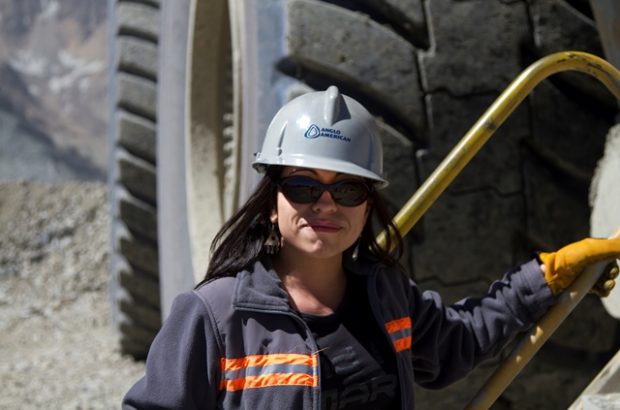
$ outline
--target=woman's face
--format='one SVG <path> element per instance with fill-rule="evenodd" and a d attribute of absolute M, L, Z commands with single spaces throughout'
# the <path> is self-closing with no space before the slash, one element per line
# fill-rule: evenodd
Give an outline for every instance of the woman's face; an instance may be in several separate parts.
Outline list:
<path fill-rule="evenodd" d="M 276 208 L 271 215 L 271 222 L 277 223 L 283 239 L 283 246 L 280 252 L 300 253 L 319 258 L 329 258 L 339 255 L 357 241 L 360 236 L 368 216 L 369 210 L 368 200 L 357 206 L 344 206 L 336 203 L 329 192 L 325 191 L 315 202 L 306 204 L 296 203 L 287 199 L 279 189 L 277 196 Z M 301 176 L 313 179 L 324 184 L 329 184 L 344 180 L 354 179 L 364 181 L 359 177 L 328 171 L 303 168 L 284 167 L 281 177 Z"/>

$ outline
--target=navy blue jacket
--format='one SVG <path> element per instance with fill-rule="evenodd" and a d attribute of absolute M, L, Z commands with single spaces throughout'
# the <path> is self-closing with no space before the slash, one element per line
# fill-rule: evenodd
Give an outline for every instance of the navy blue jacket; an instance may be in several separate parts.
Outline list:
<path fill-rule="evenodd" d="M 171 313 L 151 346 L 146 365 L 146 374 L 129 391 L 123 401 L 124 409 L 316 409 L 320 409 L 320 370 L 316 344 L 306 324 L 290 307 L 287 295 L 276 273 L 257 262 L 251 271 L 242 271 L 235 276 L 215 279 L 196 290 L 179 295 L 174 302 Z M 443 305 L 437 292 L 422 291 L 400 271 L 377 264 L 355 264 L 347 269 L 353 274 L 366 275 L 368 279 L 368 296 L 374 315 L 394 349 L 398 367 L 402 409 L 412 409 L 414 403 L 413 382 L 429 388 L 443 387 L 463 377 L 482 360 L 495 354 L 518 332 L 531 327 L 555 300 L 536 261 L 531 261 L 504 275 L 503 279 L 492 284 L 487 294 L 481 298 L 469 298 L 448 307 Z"/>

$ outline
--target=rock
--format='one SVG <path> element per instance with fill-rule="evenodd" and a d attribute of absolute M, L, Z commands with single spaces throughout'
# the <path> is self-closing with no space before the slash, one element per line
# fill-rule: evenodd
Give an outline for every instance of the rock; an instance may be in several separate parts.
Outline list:
<path fill-rule="evenodd" d="M 120 355 L 110 318 L 110 307 L 107 292 L 107 258 L 109 213 L 107 209 L 106 186 L 102 183 L 86 183 L 74 182 L 56 186 L 25 182 L 0 182 L 0 298 L 0 377 L 3 393 L 0 397 L 0 408 L 69 408 L 118 408 L 123 395 L 144 372 L 144 364 Z"/>

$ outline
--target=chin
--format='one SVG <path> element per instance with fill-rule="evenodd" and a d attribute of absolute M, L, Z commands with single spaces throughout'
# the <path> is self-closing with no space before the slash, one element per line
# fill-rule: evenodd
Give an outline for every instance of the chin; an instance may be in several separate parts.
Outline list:
<path fill-rule="evenodd" d="M 340 250 L 334 248 L 336 247 L 326 244 L 319 247 L 313 247 L 312 249 L 308 249 L 306 253 L 310 256 L 321 259 L 329 259 L 341 255 L 344 251 L 344 249 Z"/>
<path fill-rule="evenodd" d="M 330 258 L 338 254 L 338 251 L 334 251 L 334 246 L 324 243 L 320 241 L 310 243 L 298 244 L 298 246 L 295 246 L 289 243 L 288 245 L 295 249 L 295 252 L 301 254 L 311 257 L 316 258 Z"/>
<path fill-rule="evenodd" d="M 294 242 L 288 242 L 288 245 L 293 247 L 299 252 L 307 256 L 319 259 L 329 259 L 341 255 L 350 245 L 346 246 L 342 245 L 341 240 L 335 241 L 324 240 L 318 237 L 313 237 L 309 238 L 307 237 L 300 241 L 298 240 Z M 285 239 L 285 246 L 287 246 L 287 242 Z"/>

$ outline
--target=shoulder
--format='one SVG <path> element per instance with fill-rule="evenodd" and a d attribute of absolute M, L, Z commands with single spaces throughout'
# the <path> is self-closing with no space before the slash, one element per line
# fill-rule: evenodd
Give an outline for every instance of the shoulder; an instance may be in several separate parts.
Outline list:
<path fill-rule="evenodd" d="M 180 338 L 194 339 L 196 335 L 201 334 L 206 338 L 215 341 L 215 345 L 220 346 L 220 351 L 223 344 L 223 339 L 220 331 L 223 325 L 228 322 L 232 312 L 232 288 L 231 284 L 235 281 L 234 277 L 220 278 L 208 282 L 196 289 L 181 293 L 175 297 L 169 315 L 164 323 L 160 338 Z"/>
<path fill-rule="evenodd" d="M 377 275 L 378 280 L 391 284 L 394 286 L 409 286 L 411 279 L 409 275 L 402 266 L 397 264 L 393 265 L 387 265 L 383 263 L 378 262 L 372 263 L 370 267 L 372 274 Z"/>
<path fill-rule="evenodd" d="M 401 300 L 409 297 L 409 290 L 412 285 L 412 282 L 405 270 L 400 265 L 389 265 L 379 262 L 364 261 L 360 264 L 361 268 L 358 272 L 367 275 L 374 286 L 379 297 L 392 297 Z"/>
<path fill-rule="evenodd" d="M 190 292 L 194 298 L 200 302 L 209 313 L 221 316 L 224 310 L 228 310 L 232 307 L 233 303 L 235 288 L 237 280 L 237 276 L 233 276 L 229 277 L 222 277 L 210 280 L 199 287 Z"/>
<path fill-rule="evenodd" d="M 195 296 L 202 300 L 211 300 L 214 298 L 231 298 L 233 293 L 237 278 L 236 276 L 232 276 L 228 277 L 221 277 L 209 280 L 192 291 Z"/>

